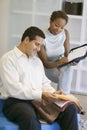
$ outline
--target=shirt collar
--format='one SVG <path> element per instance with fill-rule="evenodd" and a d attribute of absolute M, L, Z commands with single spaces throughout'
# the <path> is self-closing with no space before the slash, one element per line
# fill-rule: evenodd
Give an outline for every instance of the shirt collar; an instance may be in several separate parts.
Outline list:
<path fill-rule="evenodd" d="M 14 48 L 14 52 L 18 58 L 22 56 L 23 56 L 27 57 L 26 54 L 25 54 L 21 51 L 15 46 Z M 33 56 L 30 56 L 29 58 L 35 59 L 37 55 Z"/>
<path fill-rule="evenodd" d="M 14 49 L 14 51 L 17 57 L 20 57 L 24 55 L 24 56 L 26 55 L 15 46 Z"/>

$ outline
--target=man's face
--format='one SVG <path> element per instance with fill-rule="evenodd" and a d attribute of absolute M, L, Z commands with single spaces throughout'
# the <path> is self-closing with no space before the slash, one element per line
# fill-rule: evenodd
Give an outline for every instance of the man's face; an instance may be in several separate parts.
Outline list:
<path fill-rule="evenodd" d="M 26 42 L 28 42 L 26 46 L 26 55 L 28 56 L 32 56 L 36 55 L 39 50 L 40 52 L 41 45 L 42 47 L 43 41 L 45 39 L 41 38 L 43 37 L 37 36 L 36 35 L 35 40 L 30 41 L 28 37 L 28 41 Z"/>

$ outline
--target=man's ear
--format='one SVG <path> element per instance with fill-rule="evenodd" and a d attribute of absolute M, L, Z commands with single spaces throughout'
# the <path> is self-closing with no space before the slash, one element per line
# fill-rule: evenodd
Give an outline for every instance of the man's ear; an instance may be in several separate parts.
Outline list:
<path fill-rule="evenodd" d="M 24 42 L 27 43 L 29 42 L 29 37 L 27 37 L 29 36 L 25 37 Z"/>
<path fill-rule="evenodd" d="M 25 38 L 26 42 L 29 41 L 29 37 L 28 36 Z"/>

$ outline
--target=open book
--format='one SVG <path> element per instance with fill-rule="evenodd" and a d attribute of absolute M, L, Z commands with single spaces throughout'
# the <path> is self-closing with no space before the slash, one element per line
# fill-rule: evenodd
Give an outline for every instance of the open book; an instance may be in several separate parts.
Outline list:
<path fill-rule="evenodd" d="M 58 105 L 56 106 L 62 109 L 60 110 L 64 110 L 68 105 L 72 103 L 72 101 L 66 100 L 68 101 L 59 99 L 53 103 L 56 105 Z"/>
<path fill-rule="evenodd" d="M 77 108 L 82 109 L 81 105 L 80 105 L 79 101 L 74 95 L 70 94 L 55 94 L 55 95 L 57 99 L 54 103 L 57 105 L 59 105 L 57 106 L 61 108 L 68 104 L 73 103 L 74 103 L 79 107 Z M 57 101 L 58 101 L 58 102 L 57 103 Z"/>
<path fill-rule="evenodd" d="M 58 67 L 60 67 L 64 66 L 73 62 L 80 62 L 78 61 L 82 60 L 87 57 L 87 44 L 83 44 L 82 46 L 79 46 L 71 49 L 68 56 L 68 63 L 63 64 Z"/>
<path fill-rule="evenodd" d="M 38 115 L 39 119 L 43 122 L 44 119 L 45 121 L 46 122 L 51 123 L 57 119 L 57 118 L 61 111 L 62 112 L 63 112 L 69 104 L 73 103 L 76 104 L 78 112 L 79 113 L 81 113 L 82 108 L 81 107 L 79 102 L 77 98 L 71 94 L 59 94 L 55 93 L 56 99 L 54 97 L 53 101 L 50 97 L 43 96 L 43 99 L 41 100 L 32 100 L 32 103 L 35 108 L 36 108 Z"/>

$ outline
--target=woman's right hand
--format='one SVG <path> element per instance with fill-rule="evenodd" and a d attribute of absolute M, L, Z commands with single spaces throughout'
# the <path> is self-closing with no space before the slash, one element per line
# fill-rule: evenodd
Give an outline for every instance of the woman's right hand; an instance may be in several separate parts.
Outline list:
<path fill-rule="evenodd" d="M 63 57 L 60 59 L 60 63 L 61 65 L 68 62 L 68 58 L 67 57 Z"/>

